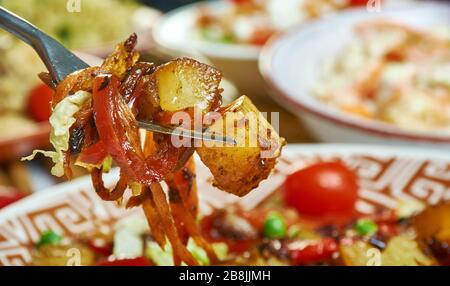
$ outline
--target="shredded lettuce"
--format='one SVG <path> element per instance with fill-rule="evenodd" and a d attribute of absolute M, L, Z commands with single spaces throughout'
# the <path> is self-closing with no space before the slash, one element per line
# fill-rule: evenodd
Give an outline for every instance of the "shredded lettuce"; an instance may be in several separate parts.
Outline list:
<path fill-rule="evenodd" d="M 157 243 L 153 241 L 148 241 L 146 245 L 145 256 L 150 259 L 154 263 L 159 266 L 173 266 L 172 249 L 170 244 L 168 241 L 165 245 L 165 250 L 161 249 Z M 207 255 L 205 250 L 197 245 L 191 238 L 188 242 L 187 248 L 191 253 L 200 265 L 205 266 L 211 265 Z M 228 252 L 228 246 L 224 243 L 213 243 L 211 245 L 214 251 L 220 260 L 224 260 L 227 256 Z"/>
<path fill-rule="evenodd" d="M 52 175 L 59 177 L 63 176 L 64 174 L 63 162 L 64 152 L 68 150 L 69 146 L 69 140 L 70 136 L 69 129 L 75 122 L 74 114 L 80 110 L 83 105 L 92 98 L 91 92 L 79 91 L 74 94 L 66 97 L 56 105 L 49 120 L 51 127 L 50 142 L 56 151 L 52 151 L 34 150 L 30 156 L 22 158 L 22 160 L 33 160 L 37 153 L 40 153 L 47 157 L 51 158 L 54 165 L 51 170 Z"/>

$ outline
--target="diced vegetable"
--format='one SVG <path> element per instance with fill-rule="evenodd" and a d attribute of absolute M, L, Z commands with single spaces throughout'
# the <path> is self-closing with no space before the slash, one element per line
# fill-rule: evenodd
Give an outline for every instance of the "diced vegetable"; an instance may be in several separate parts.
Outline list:
<path fill-rule="evenodd" d="M 40 84 L 35 87 L 29 92 L 28 105 L 28 111 L 31 116 L 37 121 L 46 121 L 50 118 L 51 114 L 51 101 L 54 91 L 45 84 Z"/>
<path fill-rule="evenodd" d="M 415 229 L 418 235 L 418 238 L 424 240 L 429 240 L 433 238 L 445 243 L 450 244 L 450 202 L 446 202 L 435 206 L 431 206 L 426 209 L 421 213 L 414 217 L 412 221 Z"/>
<path fill-rule="evenodd" d="M 431 258 L 427 256 L 423 253 L 419 247 L 418 243 L 412 238 L 408 236 L 404 235 L 400 235 L 391 239 L 388 243 L 387 248 L 383 251 L 382 258 L 383 259 L 382 264 L 385 266 L 406 266 L 410 265 L 425 266 L 434 265 L 435 261 Z"/>
<path fill-rule="evenodd" d="M 112 164 L 112 158 L 111 156 L 107 156 L 103 162 L 102 165 L 102 171 L 106 173 L 108 173 L 110 171 Z"/>
<path fill-rule="evenodd" d="M 407 218 L 412 216 L 422 211 L 425 207 L 425 205 L 421 202 L 417 200 L 411 199 L 407 199 L 409 200 L 400 200 L 398 201 L 398 205 L 396 209 L 396 214 L 399 219 L 403 218 Z"/>
<path fill-rule="evenodd" d="M 54 245 L 59 243 L 63 240 L 62 236 L 58 235 L 58 234 L 51 230 L 44 232 L 41 236 L 40 240 L 38 241 L 36 245 L 38 248 L 45 245 Z"/>
<path fill-rule="evenodd" d="M 277 159 L 281 154 L 281 150 L 285 142 L 284 138 L 279 137 L 277 133 L 253 104 L 248 97 L 243 96 L 224 108 L 224 115 L 218 119 L 210 126 L 209 130 L 218 134 L 224 134 L 235 139 L 236 146 L 227 145 L 222 147 L 221 143 L 209 142 L 203 142 L 202 146 L 196 149 L 202 161 L 210 170 L 214 177 L 213 184 L 223 190 L 239 196 L 243 196 L 253 189 L 258 186 L 260 182 L 268 177 L 275 164 Z M 225 130 L 230 130 L 235 131 L 230 134 Z"/>
<path fill-rule="evenodd" d="M 283 217 L 279 214 L 274 212 L 271 212 L 267 217 L 263 228 L 264 236 L 268 238 L 282 238 L 286 236 L 286 224 Z"/>
<path fill-rule="evenodd" d="M 145 252 L 145 256 L 152 260 L 156 265 L 161 266 L 173 266 L 172 249 L 170 244 L 166 243 L 164 249 L 161 249 L 157 243 L 153 241 L 148 241 L 146 245 Z M 194 241 L 190 239 L 187 246 L 188 249 L 200 265 L 209 265 L 210 262 L 206 253 L 205 250 L 196 245 Z M 220 259 L 225 259 L 228 252 L 227 244 L 221 243 L 212 243 L 212 247 L 215 252 Z"/>
<path fill-rule="evenodd" d="M 152 266 L 151 262 L 146 258 L 144 257 L 136 257 L 136 258 L 116 259 L 108 259 L 97 263 L 96 266 Z"/>
<path fill-rule="evenodd" d="M 335 240 L 330 238 L 324 238 L 322 239 L 314 240 L 298 241 L 293 243 L 289 246 L 289 250 L 291 254 L 291 257 L 294 263 L 298 265 L 311 264 L 313 263 L 324 262 L 331 259 L 333 254 L 339 249 Z"/>

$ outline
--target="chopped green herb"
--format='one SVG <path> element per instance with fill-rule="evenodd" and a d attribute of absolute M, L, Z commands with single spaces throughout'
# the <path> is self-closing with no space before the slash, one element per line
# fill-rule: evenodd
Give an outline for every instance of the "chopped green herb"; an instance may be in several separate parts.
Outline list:
<path fill-rule="evenodd" d="M 43 233 L 42 234 L 40 240 L 38 241 L 36 245 L 38 248 L 45 245 L 53 245 L 57 244 L 61 242 L 63 238 L 52 230 L 50 230 Z"/>

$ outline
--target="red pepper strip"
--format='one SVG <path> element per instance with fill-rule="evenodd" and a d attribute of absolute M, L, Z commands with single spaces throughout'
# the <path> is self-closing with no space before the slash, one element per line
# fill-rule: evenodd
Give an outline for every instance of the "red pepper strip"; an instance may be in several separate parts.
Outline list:
<path fill-rule="evenodd" d="M 108 256 L 112 254 L 113 247 L 112 243 L 98 244 L 93 240 L 91 239 L 86 242 L 90 249 L 98 255 L 103 256 Z"/>
<path fill-rule="evenodd" d="M 149 260 L 144 257 L 135 257 L 137 258 L 119 259 L 109 260 L 107 259 L 103 261 L 98 262 L 95 266 L 152 266 L 152 264 Z"/>
<path fill-rule="evenodd" d="M 324 238 L 316 241 L 312 241 L 306 245 L 301 245 L 298 249 L 294 249 L 290 248 L 291 256 L 295 264 L 300 265 L 315 263 L 326 261 L 332 258 L 333 253 L 337 251 L 338 246 L 337 242 L 333 239 L 329 238 Z"/>
<path fill-rule="evenodd" d="M 83 149 L 77 159 L 77 162 L 88 165 L 90 165 L 98 167 L 101 165 L 108 154 L 105 147 L 103 142 L 102 141 L 98 141 L 98 142 Z"/>
<path fill-rule="evenodd" d="M 118 91 L 120 82 L 116 76 L 110 75 L 100 75 L 95 78 L 93 92 L 93 104 L 95 115 L 95 121 L 99 136 L 102 141 L 108 143 L 104 146 L 109 155 L 110 154 L 114 161 L 126 174 L 130 179 L 145 185 L 149 185 L 157 181 L 161 181 L 164 176 L 160 171 L 152 167 L 146 163 L 141 147 L 138 128 L 136 121 L 131 111 L 122 98 Z"/>

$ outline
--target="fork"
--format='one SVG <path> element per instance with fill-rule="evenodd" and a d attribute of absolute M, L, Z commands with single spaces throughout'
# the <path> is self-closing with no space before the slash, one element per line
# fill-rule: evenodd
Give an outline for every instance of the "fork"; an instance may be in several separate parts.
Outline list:
<path fill-rule="evenodd" d="M 90 66 L 87 64 L 56 40 L 45 33 L 32 24 L 4 8 L 0 6 L 0 27 L 12 34 L 31 46 L 37 53 L 45 65 L 51 76 L 54 83 L 56 84 L 64 79 L 68 75 L 78 70 L 84 69 Z M 204 131 L 200 132 L 179 127 L 173 127 L 163 126 L 150 122 L 137 121 L 139 127 L 153 132 L 196 139 L 220 142 L 235 145 L 237 144 L 234 139 Z"/>

